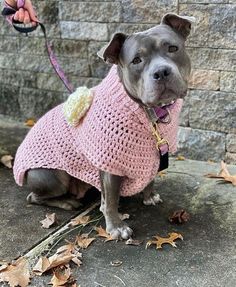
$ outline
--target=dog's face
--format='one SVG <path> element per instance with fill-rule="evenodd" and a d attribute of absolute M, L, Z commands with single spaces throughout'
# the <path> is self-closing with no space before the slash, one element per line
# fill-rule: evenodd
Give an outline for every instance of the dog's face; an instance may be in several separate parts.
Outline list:
<path fill-rule="evenodd" d="M 124 34 L 120 33 L 115 34 L 109 44 L 97 54 L 107 62 L 117 64 L 119 73 L 122 81 L 129 95 L 142 104 L 151 107 L 167 104 L 178 98 L 182 98 L 186 95 L 188 82 L 190 71 L 190 60 L 185 50 L 185 41 L 190 32 L 191 26 L 194 18 L 186 17 L 181 17 L 174 14 L 168 14 L 163 17 L 161 24 L 146 31 L 133 34 L 128 36 Z"/>

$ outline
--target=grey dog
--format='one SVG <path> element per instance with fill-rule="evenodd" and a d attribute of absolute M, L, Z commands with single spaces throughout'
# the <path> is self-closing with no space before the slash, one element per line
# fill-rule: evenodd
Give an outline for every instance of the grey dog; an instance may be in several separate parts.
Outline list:
<path fill-rule="evenodd" d="M 166 14 L 162 19 L 161 24 L 148 30 L 130 35 L 126 35 L 122 33 L 118 33 L 114 35 L 108 45 L 99 51 L 98 55 L 104 60 L 109 63 L 117 65 L 119 76 L 128 94 L 131 98 L 142 106 L 151 107 L 167 104 L 178 98 L 184 98 L 187 91 L 187 85 L 190 73 L 190 60 L 185 50 L 185 42 L 190 32 L 192 23 L 194 19 L 191 17 L 183 17 L 173 14 Z M 34 169 L 27 172 L 27 184 L 32 191 L 28 197 L 28 201 L 32 203 L 43 204 L 69 209 L 76 207 L 78 203 L 71 199 L 64 201 L 58 197 L 67 193 L 71 182 L 71 176 L 64 171 L 58 170 Z M 118 211 L 119 193 L 122 177 L 100 170 L 100 177 L 102 190 L 101 210 L 104 215 L 106 223 L 106 230 L 115 238 L 128 239 L 132 234 L 132 229 L 120 219 Z M 154 204 L 158 202 L 158 198 L 153 191 L 152 182 L 144 189 L 144 201 L 148 204 Z M 73 179 L 76 185 L 80 182 Z"/>

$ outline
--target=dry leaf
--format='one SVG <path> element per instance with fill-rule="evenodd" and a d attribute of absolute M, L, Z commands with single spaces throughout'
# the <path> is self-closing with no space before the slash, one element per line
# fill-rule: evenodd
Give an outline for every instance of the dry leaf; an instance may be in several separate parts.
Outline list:
<path fill-rule="evenodd" d="M 5 155 L 1 157 L 0 162 L 5 166 L 9 168 L 12 168 L 12 163 L 13 157 L 10 155 Z"/>
<path fill-rule="evenodd" d="M 115 260 L 110 262 L 111 266 L 118 267 L 123 264 L 123 262 L 119 260 Z"/>
<path fill-rule="evenodd" d="M 0 267 L 0 272 L 4 270 L 8 267 L 8 264 L 2 264 Z"/>
<path fill-rule="evenodd" d="M 56 254 L 65 253 L 74 253 L 78 251 L 77 246 L 76 248 L 76 243 L 68 242 L 68 244 L 62 246 L 57 249 Z"/>
<path fill-rule="evenodd" d="M 33 271 L 36 275 L 40 276 L 45 272 L 50 269 L 50 263 L 47 257 L 40 257 L 38 261 L 35 266 L 34 265 Z"/>
<path fill-rule="evenodd" d="M 68 264 L 74 256 L 73 254 L 66 254 L 63 253 L 59 254 L 55 254 L 52 256 L 48 258 L 44 257 L 41 257 L 33 269 L 33 271 L 36 275 L 40 276 L 45 272 L 51 269 L 59 266 L 62 265 Z"/>
<path fill-rule="evenodd" d="M 226 182 L 232 183 L 232 185 L 236 186 L 236 175 L 231 175 L 228 170 L 227 166 L 224 161 L 221 161 L 221 169 L 219 173 L 220 174 L 209 174 L 205 175 L 206 177 L 211 178 L 216 178 L 221 179 Z"/>
<path fill-rule="evenodd" d="M 71 260 L 79 266 L 83 263 L 79 260 L 76 259 L 81 258 L 82 258 L 82 253 L 80 253 L 78 247 L 77 249 L 76 240 L 74 243 L 70 242 L 67 243 L 69 244 L 64 245 L 57 249 L 56 254 L 61 254 L 61 253 L 70 255 L 71 253 L 73 256 L 73 258 Z"/>
<path fill-rule="evenodd" d="M 111 235 L 109 235 L 101 226 L 99 227 L 95 227 L 95 229 L 97 232 L 98 233 L 97 236 L 102 237 L 107 239 L 103 240 L 106 242 L 114 240 L 118 240 L 117 239 L 113 239 Z"/>
<path fill-rule="evenodd" d="M 59 254 L 54 254 L 53 256 L 49 257 L 50 267 L 50 269 L 57 267 L 61 265 L 64 265 L 69 263 L 73 257 L 76 257 L 71 253 L 72 254 L 66 253 L 61 253 Z"/>
<path fill-rule="evenodd" d="M 160 173 L 159 171 L 157 175 L 162 178 L 166 176 L 167 172 L 166 174 L 166 171 L 160 171 Z"/>
<path fill-rule="evenodd" d="M 165 243 L 172 245 L 173 247 L 177 247 L 174 241 L 174 240 L 179 239 L 183 240 L 183 238 L 181 234 L 172 232 L 174 233 L 169 233 L 169 238 L 164 238 L 157 235 L 152 237 L 156 239 L 154 240 L 149 240 L 146 245 L 146 250 L 150 245 L 154 244 L 156 245 L 156 249 L 160 249 L 162 248 L 162 244 L 166 244 Z"/>
<path fill-rule="evenodd" d="M 185 160 L 185 157 L 181 155 L 178 155 L 176 158 L 176 160 L 183 161 Z"/>
<path fill-rule="evenodd" d="M 129 239 L 124 243 L 127 245 L 131 245 L 138 246 L 142 244 L 144 242 L 141 240 L 135 240 L 131 238 Z"/>
<path fill-rule="evenodd" d="M 36 121 L 34 118 L 30 118 L 26 120 L 24 124 L 25 126 L 32 127 L 35 125 Z"/>
<path fill-rule="evenodd" d="M 77 259 L 82 257 L 82 255 L 76 248 L 75 244 L 71 243 L 68 244 L 61 247 L 57 249 L 56 253 L 52 256 L 48 258 L 46 257 L 41 257 L 33 269 L 33 271 L 36 275 L 40 276 L 45 272 L 53 268 L 55 268 L 59 266 L 68 264 L 71 261 L 75 262 L 79 267 L 78 262 L 79 262 Z M 81 265 L 81 260 L 80 263 Z"/>
<path fill-rule="evenodd" d="M 19 258 L 19 259 L 12 264 L 7 266 L 5 269 L 0 271 L 0 282 L 8 282 L 11 287 L 19 286 L 21 287 L 27 287 L 30 281 L 30 273 L 28 267 L 28 262 L 26 258 L 22 257 Z"/>
<path fill-rule="evenodd" d="M 50 283 L 51 285 L 52 283 L 53 287 L 64 286 L 66 284 L 71 283 L 75 280 L 71 278 L 71 271 L 68 267 L 63 270 L 60 270 L 58 269 L 53 272 L 53 276 Z"/>
<path fill-rule="evenodd" d="M 78 235 L 76 238 L 76 242 L 78 245 L 80 247 L 84 249 L 85 249 L 96 239 L 94 238 L 89 238 L 83 234 L 82 235 Z"/>
<path fill-rule="evenodd" d="M 72 260 L 79 268 L 80 266 L 82 263 L 82 262 L 78 257 L 74 257 L 73 259 L 72 257 Z"/>
<path fill-rule="evenodd" d="M 71 220 L 70 225 L 73 226 L 82 225 L 86 225 L 90 220 L 90 216 L 83 216 L 81 217 L 79 216 Z"/>
<path fill-rule="evenodd" d="M 51 227 L 53 227 L 51 226 L 57 223 L 57 218 L 55 213 L 51 213 L 53 214 L 46 214 L 46 218 L 43 220 L 39 222 L 42 224 L 42 227 L 47 229 Z"/>
<path fill-rule="evenodd" d="M 182 223 L 186 222 L 190 219 L 190 215 L 184 210 L 183 209 L 175 211 L 174 211 L 172 215 L 170 216 L 169 217 L 169 221 L 172 223 Z"/>

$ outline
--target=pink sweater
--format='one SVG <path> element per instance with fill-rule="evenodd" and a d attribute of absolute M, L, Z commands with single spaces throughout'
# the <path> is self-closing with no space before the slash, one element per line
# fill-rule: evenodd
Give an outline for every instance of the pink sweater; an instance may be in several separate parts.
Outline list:
<path fill-rule="evenodd" d="M 99 170 L 101 170 L 124 177 L 120 194 L 123 196 L 130 196 L 143 190 L 154 178 L 158 172 L 159 162 L 159 154 L 155 147 L 155 140 L 151 132 L 150 123 L 143 109 L 127 95 L 117 74 L 116 68 L 114 65 L 104 80 L 97 86 L 93 88 L 94 98 L 91 106 L 86 115 L 77 127 L 70 126 L 65 119 L 62 110 L 62 104 L 51 110 L 43 116 L 29 132 L 17 151 L 14 164 L 14 176 L 16 181 L 19 185 L 23 184 L 24 175 L 27 170 L 37 168 L 58 169 L 63 170 L 74 177 L 79 179 L 101 190 L 99 175 Z M 168 124 L 159 124 L 159 130 L 162 136 L 169 141 L 170 152 L 176 152 L 176 143 L 179 113 L 182 105 L 182 100 L 178 100 L 171 112 L 172 121 Z"/>

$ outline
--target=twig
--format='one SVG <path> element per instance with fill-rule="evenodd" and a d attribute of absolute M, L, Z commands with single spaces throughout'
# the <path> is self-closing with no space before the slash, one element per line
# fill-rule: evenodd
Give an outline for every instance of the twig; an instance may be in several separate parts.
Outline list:
<path fill-rule="evenodd" d="M 101 287 L 107 287 L 95 281 L 94 282 L 94 283 Z"/>
<path fill-rule="evenodd" d="M 44 240 L 39 244 L 32 249 L 27 253 L 24 256 L 27 258 L 33 259 L 34 258 L 40 256 L 43 251 L 45 251 L 46 248 L 54 242 L 58 240 L 58 238 L 60 238 L 70 229 L 70 222 L 52 234 Z M 83 212 L 80 215 L 74 218 L 76 218 L 81 217 L 86 215 L 97 207 L 100 203 L 101 202 L 97 202 L 95 203 Z"/>
<path fill-rule="evenodd" d="M 119 277 L 116 275 L 113 276 L 115 277 L 121 281 L 122 282 L 124 286 L 126 286 L 125 282 Z"/>

